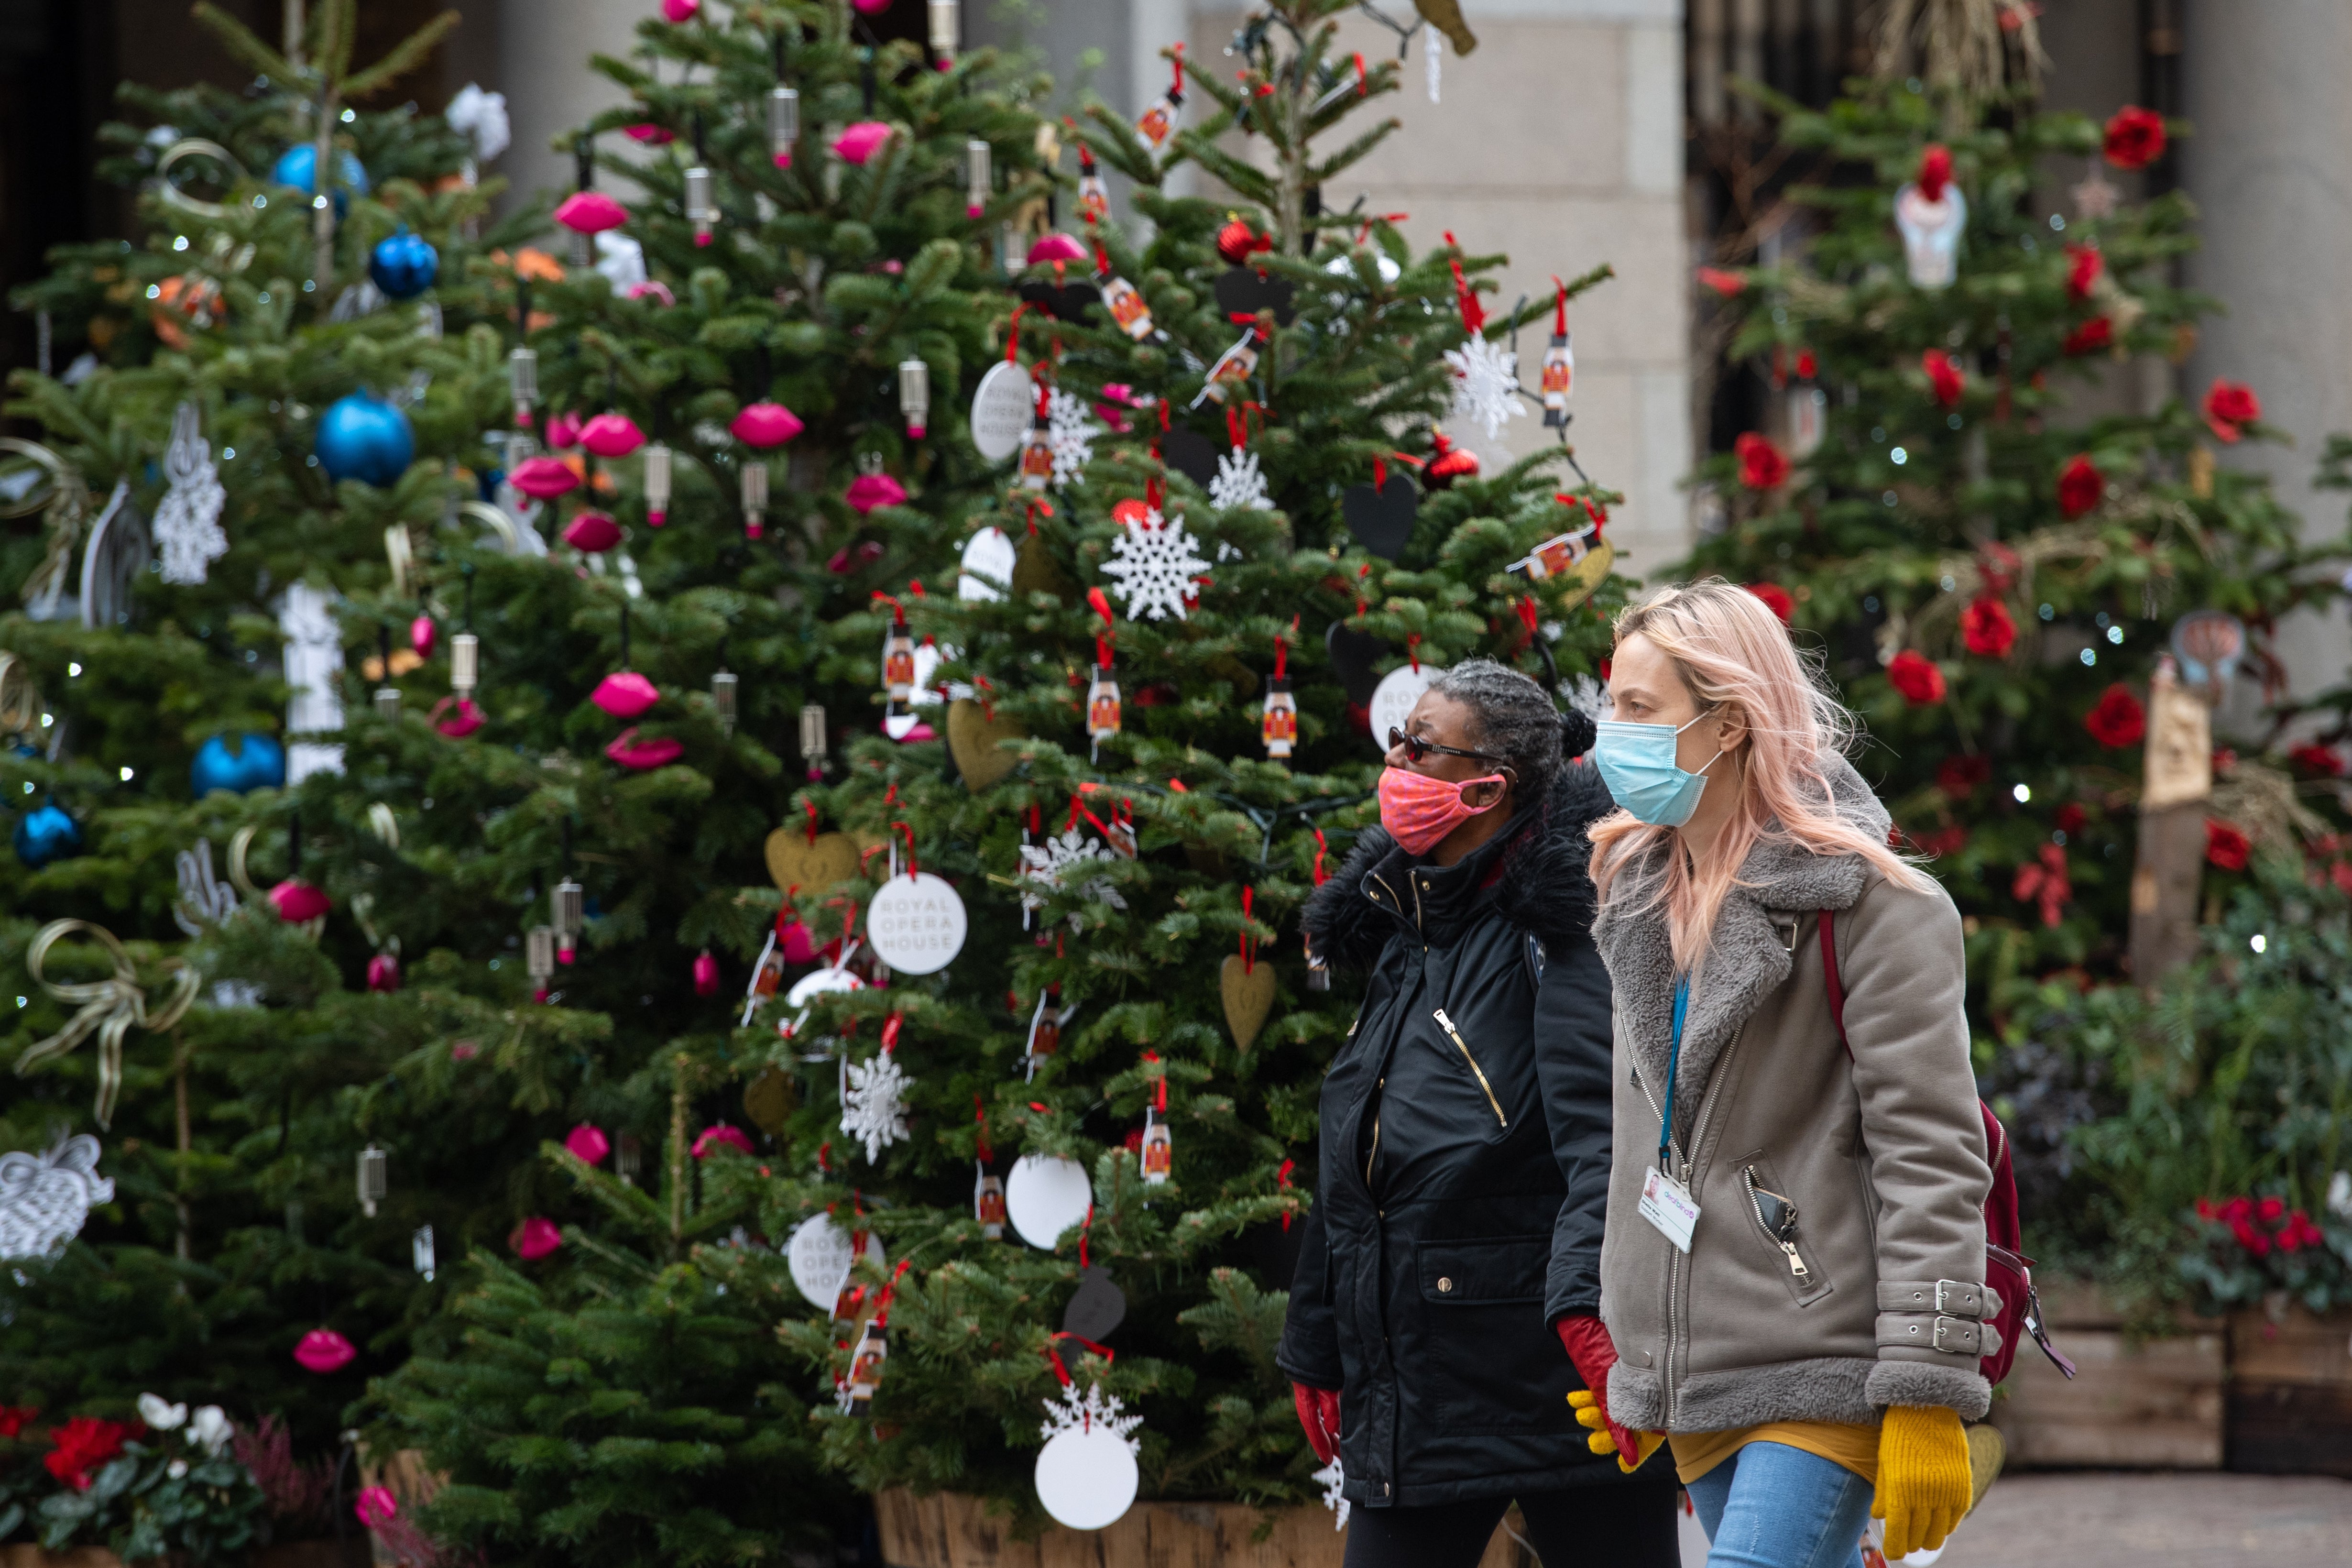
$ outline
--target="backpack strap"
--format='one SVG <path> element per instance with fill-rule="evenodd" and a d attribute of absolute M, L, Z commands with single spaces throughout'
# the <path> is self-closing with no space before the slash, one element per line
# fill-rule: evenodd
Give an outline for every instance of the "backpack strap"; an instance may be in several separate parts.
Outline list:
<path fill-rule="evenodd" d="M 1820 911 L 1817 924 L 1822 956 L 1824 981 L 1830 1016 L 1851 1062 L 1853 1055 L 1843 1018 L 1844 996 L 1833 935 L 1833 910 L 1824 909 Z"/>

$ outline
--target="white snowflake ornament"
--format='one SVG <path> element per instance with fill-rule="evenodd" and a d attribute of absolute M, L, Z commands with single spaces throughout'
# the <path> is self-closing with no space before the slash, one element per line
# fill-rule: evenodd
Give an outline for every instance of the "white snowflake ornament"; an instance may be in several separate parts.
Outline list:
<path fill-rule="evenodd" d="M 1034 1483 L 1041 1504 L 1055 1521 L 1071 1529 L 1094 1531 L 1115 1522 L 1131 1508 L 1140 1481 L 1137 1460 L 1140 1442 L 1129 1434 L 1141 1424 L 1140 1416 L 1124 1415 L 1121 1402 L 1093 1384 L 1082 1399 L 1072 1380 L 1065 1383 L 1060 1402 L 1044 1401 L 1049 1417 L 1039 1428 L 1046 1441 L 1035 1462 Z"/>
<path fill-rule="evenodd" d="M 61 1140 L 44 1155 L 16 1151 L 0 1156 L 0 1261 L 43 1258 L 80 1233 L 91 1207 L 112 1201 L 115 1184 L 97 1173 L 101 1146 L 96 1138 L 83 1133 Z"/>
<path fill-rule="evenodd" d="M 1187 618 L 1186 598 L 1194 591 L 1193 576 L 1209 569 L 1210 563 L 1200 556 L 1181 518 L 1164 520 L 1155 508 L 1130 509 L 1130 503 L 1122 503 L 1121 533 L 1112 543 L 1112 559 L 1103 564 L 1102 572 L 1116 580 L 1110 592 L 1121 599 L 1129 619 L 1162 619 L 1171 613 L 1180 620 Z"/>
<path fill-rule="evenodd" d="M 226 497 L 209 446 L 202 435 L 198 409 L 192 402 L 182 402 L 175 412 L 172 437 L 163 460 L 170 485 L 153 517 L 153 534 L 161 553 L 162 575 L 166 583 L 184 585 L 204 584 L 209 563 L 226 552 L 229 545 L 219 521 Z"/>
<path fill-rule="evenodd" d="M 1218 460 L 1218 469 L 1209 487 L 1210 503 L 1222 510 L 1274 510 L 1256 453 L 1236 446 Z"/>
<path fill-rule="evenodd" d="M 869 1163 L 877 1163 L 881 1150 L 908 1137 L 906 1093 L 909 1080 L 899 1069 L 893 1052 L 886 1050 L 866 1063 L 844 1063 L 842 1131 L 863 1142 Z"/>
<path fill-rule="evenodd" d="M 1057 387 L 1051 393 L 1048 404 L 1048 444 L 1052 456 L 1052 483 L 1057 487 L 1075 478 L 1090 459 L 1092 446 L 1104 428 L 1093 417 L 1083 400 Z"/>
<path fill-rule="evenodd" d="M 1461 349 L 1445 351 L 1443 357 L 1457 377 L 1452 416 L 1484 424 L 1488 439 L 1496 438 L 1507 420 L 1523 415 L 1515 352 L 1474 332 Z"/>
<path fill-rule="evenodd" d="M 1047 836 L 1042 845 L 1025 844 L 1019 847 L 1020 876 L 1036 890 L 1023 892 L 1025 928 L 1026 916 L 1042 909 L 1049 893 L 1073 890 L 1123 910 L 1129 906 L 1107 877 L 1085 878 L 1085 868 L 1097 860 L 1115 859 L 1115 853 L 1098 839 L 1074 827 L 1058 836 Z M 1069 921 L 1073 932 L 1082 929 L 1082 916 L 1073 911 Z"/>
<path fill-rule="evenodd" d="M 1336 1452 L 1328 1464 L 1310 1475 L 1309 1479 L 1323 1488 L 1322 1503 L 1335 1513 L 1335 1531 L 1345 1531 L 1352 1505 L 1344 1494 L 1345 1477 L 1342 1458 Z"/>

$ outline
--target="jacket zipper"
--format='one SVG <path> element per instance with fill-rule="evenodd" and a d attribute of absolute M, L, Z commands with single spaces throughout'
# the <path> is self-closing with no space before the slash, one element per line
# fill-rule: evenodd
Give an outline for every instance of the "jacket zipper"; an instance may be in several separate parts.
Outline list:
<path fill-rule="evenodd" d="M 1667 1284 L 1667 1330 L 1663 1369 L 1665 1390 L 1664 1411 L 1666 1426 L 1670 1430 L 1675 1406 L 1677 1385 L 1673 1369 L 1677 1316 L 1675 1306 L 1680 1283 L 1682 1251 L 1670 1246 Z M 1700 1105 L 1691 1147 L 1693 1156 L 1704 1146 L 1704 1133 L 1724 1077 L 1723 1070 L 1744 1033 L 1744 1023 L 1736 1032 L 1717 1062 Z M 1685 1191 L 1694 1192 L 1695 1160 L 1686 1157 L 1681 1161 Z M 1672 1129 L 1668 1123 L 1670 1151 Z"/>
<path fill-rule="evenodd" d="M 1765 1219 L 1758 1195 L 1753 1165 L 1742 1169 L 1742 1181 L 1759 1226 L 1786 1255 L 1792 1274 L 1801 1287 L 1809 1289 L 1813 1282 L 1811 1272 L 1803 1260 L 1795 1244 L 1785 1236 L 1774 1231 Z M 1792 1223 L 1789 1227 L 1792 1232 L 1795 1227 Z"/>
<path fill-rule="evenodd" d="M 1433 1016 L 1456 1046 L 1477 1079 L 1501 1127 L 1507 1128 L 1507 1121 L 1486 1076 L 1478 1065 L 1463 1038 L 1443 1007 L 1433 1010 Z"/>

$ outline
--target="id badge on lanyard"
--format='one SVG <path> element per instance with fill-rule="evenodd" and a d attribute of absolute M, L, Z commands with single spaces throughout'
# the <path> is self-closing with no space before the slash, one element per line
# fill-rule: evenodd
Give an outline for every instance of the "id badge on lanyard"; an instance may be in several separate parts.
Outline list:
<path fill-rule="evenodd" d="M 1656 1161 L 1645 1173 L 1638 1210 L 1642 1217 L 1661 1232 L 1679 1251 L 1688 1255 L 1700 1209 L 1686 1187 L 1672 1174 L 1671 1132 L 1675 1072 L 1689 996 L 1688 976 L 1677 978 L 1673 1008 L 1669 1064 L 1662 1109 L 1659 1148 Z"/>

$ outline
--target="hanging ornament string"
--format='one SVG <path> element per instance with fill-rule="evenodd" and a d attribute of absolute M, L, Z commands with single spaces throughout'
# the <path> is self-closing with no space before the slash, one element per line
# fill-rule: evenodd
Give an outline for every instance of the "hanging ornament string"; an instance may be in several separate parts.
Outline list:
<path fill-rule="evenodd" d="M 874 1323 L 878 1328 L 887 1330 L 891 1308 L 898 1284 L 911 1264 L 911 1258 L 904 1258 L 898 1263 L 890 1278 L 882 1287 L 877 1301 Z"/>
<path fill-rule="evenodd" d="M 1019 323 L 1022 317 L 1031 307 L 1024 301 L 1017 305 L 1008 324 L 1004 363 L 1010 365 L 1018 365 Z"/>
<path fill-rule="evenodd" d="M 819 826 L 819 815 L 814 802 L 803 798 L 803 805 L 806 816 L 805 833 L 808 844 L 814 847 L 818 837 Z"/>
<path fill-rule="evenodd" d="M 1317 847 L 1311 872 L 1311 885 L 1320 887 L 1328 879 L 1328 874 L 1326 868 L 1326 860 L 1328 847 L 1323 832 L 1318 826 L 1311 829 Z"/>
<path fill-rule="evenodd" d="M 1160 430 L 1150 445 L 1150 453 L 1154 465 L 1154 472 L 1147 480 L 1145 500 L 1148 507 L 1154 510 L 1160 510 L 1164 507 L 1166 466 L 1163 452 L 1163 442 L 1171 428 L 1171 416 L 1167 399 L 1161 398 L 1155 401 Z"/>
<path fill-rule="evenodd" d="M 1465 331 L 1474 335 L 1481 334 L 1485 328 L 1486 313 L 1482 304 L 1466 279 L 1460 258 L 1458 243 L 1450 229 L 1444 236 L 1446 245 L 1455 252 L 1449 257 L 1448 262 L 1454 282 L 1458 304 Z"/>
<path fill-rule="evenodd" d="M 1090 605 L 1102 619 L 1102 626 L 1096 636 L 1097 663 L 1106 670 L 1112 668 L 1115 637 L 1115 621 L 1104 590 L 1098 586 L 1087 589 L 1087 599 Z"/>
<path fill-rule="evenodd" d="M 1277 1171 L 1276 1183 L 1278 1190 L 1286 1191 L 1292 1187 L 1292 1173 L 1295 1169 L 1295 1161 L 1286 1158 Z M 1281 1216 L 1282 1227 L 1286 1233 L 1290 1228 L 1292 1215 L 1286 1208 Z"/>
<path fill-rule="evenodd" d="M 1167 1078 L 1164 1067 L 1157 1073 L 1152 1075 L 1155 1085 L 1152 1110 L 1163 1118 L 1167 1110 Z M 1147 1068 L 1158 1067 L 1161 1060 L 1155 1051 L 1145 1051 L 1140 1058 Z"/>
<path fill-rule="evenodd" d="M 1417 674 L 1421 671 L 1416 650 L 1422 639 L 1421 633 L 1412 633 L 1408 636 L 1408 658 L 1412 672 Z"/>
<path fill-rule="evenodd" d="M 975 1148 L 976 1158 L 983 1164 L 993 1162 L 993 1152 L 988 1135 L 984 1104 L 981 1095 L 973 1095 L 977 1131 Z"/>
<path fill-rule="evenodd" d="M 907 625 L 903 605 L 899 599 L 880 590 L 873 590 L 870 599 L 881 601 L 889 605 L 892 610 L 894 629 L 903 630 Z"/>
<path fill-rule="evenodd" d="M 1027 531 L 1033 538 L 1037 532 L 1037 518 L 1041 513 L 1050 520 L 1055 514 L 1050 502 L 1041 498 L 1028 499 L 1025 504 L 1025 510 Z"/>
<path fill-rule="evenodd" d="M 1568 295 L 1568 288 L 1557 274 L 1552 276 L 1556 292 L 1554 336 L 1565 336 L 1567 332 L 1565 310 Z"/>
<path fill-rule="evenodd" d="M 1061 1331 L 1048 1335 L 1043 1352 L 1051 1364 L 1061 1385 L 1065 1387 L 1072 1386 L 1072 1377 L 1055 1346 L 1057 1342 L 1065 1340 L 1074 1341 L 1104 1359 L 1107 1366 L 1115 1363 L 1116 1352 L 1108 1347 L 1067 1331 Z"/>
<path fill-rule="evenodd" d="M 1080 1228 L 1079 1264 L 1082 1274 L 1090 1266 L 1089 1252 L 1089 1238 L 1095 1205 L 1090 1202 Z"/>
<path fill-rule="evenodd" d="M 913 836 L 911 826 L 904 821 L 897 821 L 890 824 L 891 828 L 904 835 L 907 859 L 906 873 L 911 880 L 917 874 L 916 854 L 913 845 Z"/>
<path fill-rule="evenodd" d="M 1244 963 L 1245 973 L 1253 972 L 1255 943 L 1249 929 L 1254 900 L 1254 888 L 1245 885 L 1242 896 L 1243 925 L 1239 935 L 1240 953 Z"/>
<path fill-rule="evenodd" d="M 198 972 L 175 960 L 167 962 L 168 989 L 163 1006 L 152 1013 L 127 951 L 112 933 L 89 922 L 71 919 L 51 921 L 38 931 L 24 960 L 26 970 L 52 997 L 83 1005 L 60 1031 L 28 1047 L 18 1058 L 15 1071 L 20 1077 L 70 1053 L 86 1037 L 97 1035 L 99 1059 L 94 1119 L 101 1129 L 108 1129 L 122 1079 L 122 1040 L 132 1025 L 155 1033 L 168 1030 L 180 1021 L 194 1001 L 202 981 Z M 90 935 L 111 957 L 114 972 L 107 980 L 87 984 L 58 984 L 45 979 L 44 963 L 57 942 L 78 931 Z"/>

